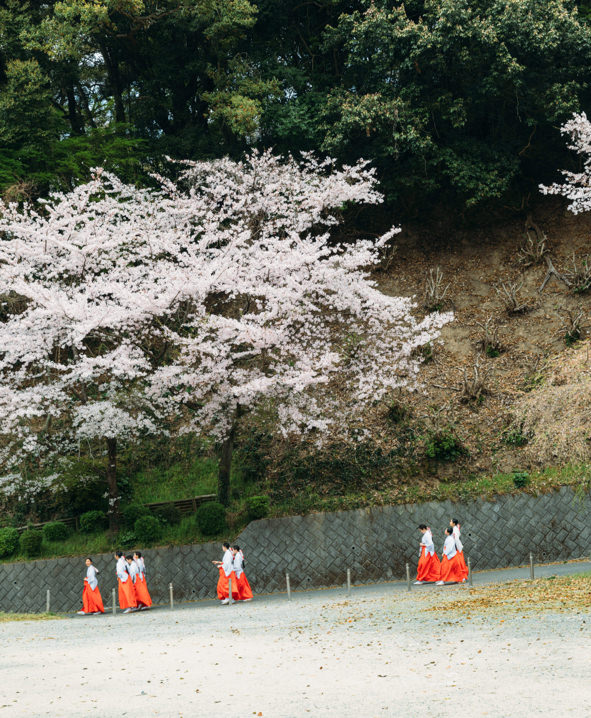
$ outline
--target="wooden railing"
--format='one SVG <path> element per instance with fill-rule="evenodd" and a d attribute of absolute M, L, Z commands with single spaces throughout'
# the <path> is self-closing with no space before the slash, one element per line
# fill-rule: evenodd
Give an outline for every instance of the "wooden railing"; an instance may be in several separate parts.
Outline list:
<path fill-rule="evenodd" d="M 186 499 L 171 501 L 156 502 L 144 504 L 148 509 L 152 510 L 159 507 L 171 504 L 178 508 L 182 516 L 194 513 L 201 504 L 211 501 L 215 501 L 217 498 L 216 494 L 207 494 Z M 16 527 L 20 534 L 29 528 L 36 529 L 42 529 L 46 524 L 58 521 L 76 530 L 79 530 L 79 516 L 74 517 L 60 518 L 43 522 L 30 524 L 26 526 Z"/>

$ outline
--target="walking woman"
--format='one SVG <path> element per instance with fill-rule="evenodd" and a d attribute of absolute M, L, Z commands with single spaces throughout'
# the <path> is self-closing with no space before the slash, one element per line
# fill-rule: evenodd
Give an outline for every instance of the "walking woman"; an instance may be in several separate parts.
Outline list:
<path fill-rule="evenodd" d="M 464 558 L 463 549 L 463 545 L 460 539 L 460 525 L 458 520 L 454 518 L 450 520 L 450 526 L 452 529 L 457 551 L 458 561 L 462 574 L 462 583 L 468 578 L 469 571 Z"/>
<path fill-rule="evenodd" d="M 213 561 L 211 562 L 219 568 L 219 576 L 217 586 L 217 595 L 222 604 L 229 604 L 229 580 L 232 579 L 232 596 L 233 600 L 238 600 L 238 595 L 237 580 L 233 570 L 233 557 L 229 543 L 225 542 L 221 545 L 224 552 L 222 561 Z"/>
<path fill-rule="evenodd" d="M 119 551 L 114 554 L 117 561 L 116 568 L 116 572 L 118 583 L 118 592 L 119 604 L 124 613 L 128 613 L 137 608 L 137 604 L 134 587 L 129 573 L 127 569 L 127 564 L 123 552 Z"/>
<path fill-rule="evenodd" d="M 417 579 L 414 584 L 421 584 L 427 582 L 436 582 L 440 580 L 440 562 L 435 550 L 431 530 L 424 524 L 420 524 L 418 527 L 422 534 L 422 538 L 420 544 L 420 554 L 417 571 Z"/>
<path fill-rule="evenodd" d="M 455 541 L 453 535 L 453 531 L 451 527 L 447 527 L 445 532 L 446 536 L 443 548 L 443 556 L 441 562 L 441 570 L 440 579 L 436 585 L 442 585 L 446 582 L 462 582 L 463 574 L 459 563 Z"/>
<path fill-rule="evenodd" d="M 238 596 L 238 600 L 245 601 L 250 601 L 253 597 L 252 591 L 244 570 L 244 556 L 242 551 L 238 545 L 234 545 L 232 548 L 233 556 L 233 569 L 237 580 Z"/>
<path fill-rule="evenodd" d="M 98 582 L 96 576 L 98 571 L 95 567 L 91 558 L 87 558 L 85 562 L 87 567 L 86 576 L 84 580 L 84 585 L 82 598 L 83 604 L 83 610 L 77 612 L 81 615 L 96 615 L 104 613 L 104 607 L 101 595 L 98 586 Z"/>
<path fill-rule="evenodd" d="M 133 560 L 137 567 L 137 571 L 135 585 L 136 598 L 141 610 L 146 610 L 150 608 L 152 604 L 152 600 L 147 587 L 145 572 L 145 563 L 141 553 L 138 551 L 133 554 Z"/>

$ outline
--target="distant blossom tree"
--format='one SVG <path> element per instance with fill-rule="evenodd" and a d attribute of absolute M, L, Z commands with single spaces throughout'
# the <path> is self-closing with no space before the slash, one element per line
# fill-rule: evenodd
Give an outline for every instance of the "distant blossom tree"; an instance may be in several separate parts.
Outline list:
<path fill-rule="evenodd" d="M 55 195 L 37 207 L 0 206 L 0 410 L 0 462 L 10 471 L 28 454 L 45 458 L 77 451 L 80 440 L 102 441 L 107 450 L 111 527 L 117 529 L 119 512 L 116 467 L 118 442 L 167 431 L 171 424 L 216 438 L 220 447 L 219 498 L 227 504 L 234 432 L 241 415 L 263 403 L 277 407 L 277 430 L 325 432 L 335 408 L 331 382 L 349 397 L 346 412 L 356 413 L 398 387 L 416 388 L 419 366 L 416 348 L 434 340 L 451 315 L 436 312 L 419 321 L 412 316 L 412 299 L 383 295 L 368 274 L 381 246 L 399 230 L 393 229 L 378 240 L 361 240 L 343 246 L 331 237 L 343 207 L 353 203 L 380 203 L 373 172 L 364 162 L 338 170 L 333 161 L 306 156 L 301 163 L 267 154 L 253 154 L 242 162 L 224 160 L 183 164 L 177 182 L 161 179 L 158 191 L 125 186 L 114 176 L 97 169 L 91 182 L 67 194 Z"/>
<path fill-rule="evenodd" d="M 570 140 L 568 147 L 578 153 L 581 157 L 583 168 L 581 172 L 574 172 L 566 170 L 560 171 L 566 180 L 563 184 L 557 183 L 550 186 L 540 185 L 540 191 L 544 194 L 560 195 L 569 200 L 568 209 L 575 214 L 591 210 L 591 124 L 584 112 L 572 115 L 574 116 L 561 127 L 561 133 L 569 136 Z"/>

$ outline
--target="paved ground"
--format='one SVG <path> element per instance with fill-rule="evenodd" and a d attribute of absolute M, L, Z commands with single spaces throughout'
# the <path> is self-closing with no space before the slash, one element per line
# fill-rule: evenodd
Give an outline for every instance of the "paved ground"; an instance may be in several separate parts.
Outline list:
<path fill-rule="evenodd" d="M 99 716 L 103 718 L 152 716 L 297 718 L 301 716 L 359 718 L 398 716 L 524 718 L 534 716 L 591 716 L 591 689 L 590 668 L 591 610 L 568 613 L 545 613 L 523 616 L 475 615 L 469 620 L 450 611 L 430 611 L 465 594 L 465 586 L 421 586 L 408 593 L 404 582 L 357 587 L 348 598 L 342 589 L 297 593 L 289 603 L 284 595 L 258 597 L 251 603 L 225 607 L 206 601 L 171 610 L 164 608 L 134 614 L 0 625 L 0 718 L 15 716 Z M 474 574 L 474 586 L 530 575 L 526 568 Z M 583 562 L 536 567 L 536 576 L 590 571 L 591 564 Z"/>

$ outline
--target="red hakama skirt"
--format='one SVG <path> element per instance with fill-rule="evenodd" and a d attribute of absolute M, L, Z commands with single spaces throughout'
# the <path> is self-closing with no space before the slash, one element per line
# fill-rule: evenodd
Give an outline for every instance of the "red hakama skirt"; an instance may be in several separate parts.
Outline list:
<path fill-rule="evenodd" d="M 460 565 L 458 552 L 450 560 L 444 555 L 441 561 L 441 569 L 440 580 L 447 582 L 462 582 L 464 576 Z"/>
<path fill-rule="evenodd" d="M 457 554 L 460 567 L 462 574 L 462 581 L 465 581 L 468 577 L 469 571 L 464 558 L 463 551 L 458 551 Z"/>
<path fill-rule="evenodd" d="M 152 600 L 147 588 L 146 580 L 138 575 L 136 579 L 136 583 L 134 584 L 135 592 L 137 603 L 148 607 L 152 605 Z"/>
<path fill-rule="evenodd" d="M 245 572 L 243 571 L 240 576 L 237 580 L 238 594 L 238 600 L 245 600 L 253 598 L 253 594 L 249 583 L 246 576 Z"/>
<path fill-rule="evenodd" d="M 83 595 L 82 599 L 83 603 L 83 611 L 88 614 L 100 612 L 100 613 L 104 613 L 104 607 L 101 595 L 98 586 L 93 590 L 85 577 L 84 582 Z"/>
<path fill-rule="evenodd" d="M 123 583 L 119 577 L 118 579 L 118 589 L 119 605 L 122 610 L 129 608 L 136 608 L 137 604 L 134 587 L 134 586 L 130 577 Z"/>
<path fill-rule="evenodd" d="M 425 582 L 435 582 L 440 580 L 440 575 L 441 567 L 439 559 L 435 551 L 432 556 L 428 554 L 425 545 L 421 549 L 421 555 L 419 559 L 417 573 L 417 580 Z"/>
<path fill-rule="evenodd" d="M 234 572 L 232 571 L 229 576 L 226 576 L 223 567 L 219 566 L 219 577 L 217 585 L 217 595 L 219 600 L 224 600 L 229 598 L 229 579 L 232 578 L 232 596 L 233 600 L 238 600 L 239 596 L 238 589 L 238 580 Z"/>

